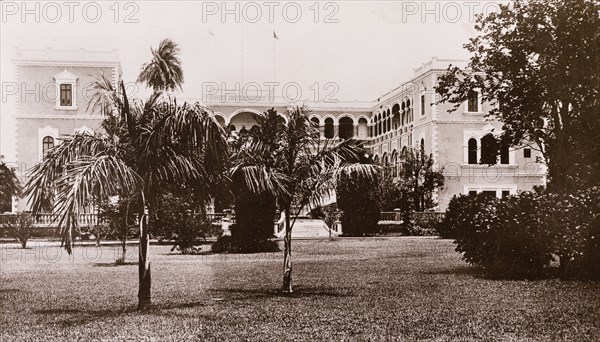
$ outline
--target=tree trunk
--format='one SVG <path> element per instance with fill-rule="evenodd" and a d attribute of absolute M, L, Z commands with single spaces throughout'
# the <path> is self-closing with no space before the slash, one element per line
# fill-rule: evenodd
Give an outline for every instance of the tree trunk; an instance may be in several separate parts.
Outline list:
<path fill-rule="evenodd" d="M 124 220 L 124 224 L 122 240 L 122 259 L 123 263 L 125 263 L 126 253 L 126 244 L 128 236 L 128 227 L 129 207 L 129 202 L 126 207 L 126 211 Z"/>
<path fill-rule="evenodd" d="M 283 281 L 283 291 L 289 293 L 293 293 L 292 276 L 292 265 L 291 242 L 291 238 L 292 228 L 290 224 L 290 209 L 286 207 L 285 212 L 285 226 L 284 249 L 284 258 Z"/>
<path fill-rule="evenodd" d="M 139 253 L 139 288 L 138 297 L 139 299 L 138 310 L 143 310 L 147 308 L 151 305 L 151 269 L 148 255 L 149 249 L 149 243 L 148 214 L 144 205 L 144 210 L 142 215 L 140 218 L 140 230 Z"/>
<path fill-rule="evenodd" d="M 101 238 L 100 237 L 100 225 L 96 225 L 96 247 L 100 247 Z"/>

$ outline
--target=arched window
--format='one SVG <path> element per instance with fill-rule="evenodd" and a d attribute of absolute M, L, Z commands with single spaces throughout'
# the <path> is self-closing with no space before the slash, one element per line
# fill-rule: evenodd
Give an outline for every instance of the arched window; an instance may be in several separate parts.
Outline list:
<path fill-rule="evenodd" d="M 381 135 L 383 132 L 383 124 L 381 118 L 381 114 L 379 114 L 378 117 L 378 135 Z"/>
<path fill-rule="evenodd" d="M 498 143 L 495 137 L 490 132 L 481 138 L 481 157 L 480 163 L 482 164 L 495 165 L 497 162 L 497 155 L 499 148 Z"/>
<path fill-rule="evenodd" d="M 392 108 L 392 116 L 393 128 L 396 129 L 397 129 L 400 124 L 400 108 L 399 104 L 395 104 Z"/>
<path fill-rule="evenodd" d="M 474 138 L 472 138 L 468 140 L 468 164 L 477 164 L 477 140 Z"/>
<path fill-rule="evenodd" d="M 324 122 L 324 132 L 325 138 L 330 139 L 334 138 L 334 123 L 332 118 L 326 118 Z"/>
<path fill-rule="evenodd" d="M 354 134 L 354 124 L 353 120 L 349 117 L 344 117 L 339 120 L 339 137 L 342 139 L 348 139 L 353 138 Z"/>
<path fill-rule="evenodd" d="M 312 117 L 310 120 L 314 127 L 317 128 L 318 128 L 320 123 L 319 118 L 315 117 Z"/>
<path fill-rule="evenodd" d="M 47 136 L 43 138 L 42 143 L 42 153 L 46 153 L 46 151 L 54 147 L 54 138 L 50 136 Z"/>
<path fill-rule="evenodd" d="M 368 123 L 366 119 L 364 118 L 360 118 L 358 121 L 358 138 L 363 139 L 368 138 Z"/>
<path fill-rule="evenodd" d="M 407 112 L 408 122 L 412 122 L 413 120 L 413 115 L 411 105 L 411 101 L 409 100 L 407 100 L 407 106 L 406 104 L 407 109 Z"/>

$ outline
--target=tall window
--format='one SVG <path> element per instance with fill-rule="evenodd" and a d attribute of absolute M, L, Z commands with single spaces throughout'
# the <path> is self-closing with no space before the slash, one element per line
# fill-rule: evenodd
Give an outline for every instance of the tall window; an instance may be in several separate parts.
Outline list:
<path fill-rule="evenodd" d="M 500 149 L 500 160 L 501 164 L 509 164 L 509 148 L 507 144 L 506 143 L 502 143 Z"/>
<path fill-rule="evenodd" d="M 70 84 L 60 84 L 60 106 L 71 106 L 72 104 L 72 85 Z"/>
<path fill-rule="evenodd" d="M 348 117 L 344 117 L 339 120 L 339 137 L 342 139 L 349 139 L 353 137 L 354 135 L 354 124 L 352 119 Z"/>
<path fill-rule="evenodd" d="M 467 107 L 468 112 L 479 112 L 479 102 L 478 95 L 479 95 L 477 91 L 472 90 L 468 92 Z"/>
<path fill-rule="evenodd" d="M 46 151 L 54 147 L 54 138 L 50 136 L 47 136 L 43 138 L 42 143 L 42 153 L 46 153 Z"/>
<path fill-rule="evenodd" d="M 325 123 L 324 128 L 324 132 L 325 138 L 331 139 L 334 138 L 334 128 L 333 119 L 329 118 L 328 118 L 323 122 Z"/>
<path fill-rule="evenodd" d="M 495 165 L 497 162 L 497 155 L 499 147 L 496 138 L 490 132 L 481 138 L 481 159 L 480 163 L 482 164 Z M 508 153 L 507 156 L 508 158 Z"/>
<path fill-rule="evenodd" d="M 477 164 L 477 140 L 474 138 L 472 138 L 468 140 L 468 164 Z"/>
<path fill-rule="evenodd" d="M 531 158 L 531 150 L 530 148 L 526 148 L 522 151 L 524 152 L 524 158 Z"/>
<path fill-rule="evenodd" d="M 423 159 L 425 156 L 425 152 L 424 139 L 422 138 L 420 142 L 420 148 L 421 158 Z"/>
<path fill-rule="evenodd" d="M 423 94 L 420 99 L 421 103 L 421 114 L 422 116 L 425 115 L 425 95 Z"/>

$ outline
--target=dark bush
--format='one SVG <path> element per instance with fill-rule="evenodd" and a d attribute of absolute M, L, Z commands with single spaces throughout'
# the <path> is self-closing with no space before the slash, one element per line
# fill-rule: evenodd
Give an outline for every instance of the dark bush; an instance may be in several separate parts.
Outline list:
<path fill-rule="evenodd" d="M 481 201 L 483 198 L 470 195 L 454 195 L 450 201 L 447 209 L 444 218 L 437 228 L 440 237 L 450 239 L 454 239 L 457 237 L 457 233 L 466 225 L 471 224 L 473 216 L 477 211 Z"/>
<path fill-rule="evenodd" d="M 380 212 L 377 188 L 377 179 L 370 179 L 358 176 L 357 174 L 342 174 L 339 179 L 336 189 L 336 194 L 338 207 L 342 212 L 341 219 L 343 235 L 348 236 L 358 236 L 373 235 L 377 233 L 378 229 L 377 225 Z"/>
<path fill-rule="evenodd" d="M 398 233 L 404 236 L 434 236 L 438 235 L 436 228 L 427 228 L 416 225 L 405 225 L 398 223 L 387 223 L 385 224 L 379 224 L 378 227 L 380 233 Z"/>
<path fill-rule="evenodd" d="M 551 235 L 551 239 L 554 252 L 560 259 L 560 276 L 564 278 L 600 278 L 600 188 L 595 187 L 570 194 L 545 194 L 540 203 L 540 214 L 542 223 L 548 230 Z"/>
<path fill-rule="evenodd" d="M 454 199 L 455 203 L 463 204 L 458 208 L 459 212 L 452 212 L 458 209 L 456 205 L 449 209 L 445 220 L 452 235 L 456 239 L 457 251 L 463 253 L 463 258 L 471 264 L 480 266 L 487 275 L 496 277 L 519 278 L 528 278 L 540 276 L 552 259 L 552 249 L 547 231 L 540 223 L 538 215 L 538 207 L 539 197 L 530 193 L 522 193 L 521 195 L 498 199 L 483 194 L 466 196 L 462 195 Z"/>
<path fill-rule="evenodd" d="M 28 241 L 32 234 L 33 220 L 31 214 L 23 212 L 25 213 L 19 213 L 12 215 L 7 215 L 3 217 L 3 223 L 2 225 L 6 234 L 20 243 L 22 248 L 25 249 Z"/>

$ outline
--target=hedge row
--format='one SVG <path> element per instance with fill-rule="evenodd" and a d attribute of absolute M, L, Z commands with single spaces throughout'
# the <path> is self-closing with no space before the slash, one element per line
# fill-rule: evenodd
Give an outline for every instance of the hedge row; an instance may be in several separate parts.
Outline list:
<path fill-rule="evenodd" d="M 547 266 L 554 260 L 560 260 L 559 276 L 569 278 L 598 278 L 600 274 L 600 188 L 592 188 L 574 194 L 526 193 L 499 199 L 480 194 L 455 196 L 450 203 L 444 220 L 438 229 L 442 237 L 455 239 L 457 251 L 463 253 L 463 258 L 469 263 L 480 266 L 488 275 L 500 277 L 521 278 L 529 278 L 541 275 L 548 271 Z"/>

